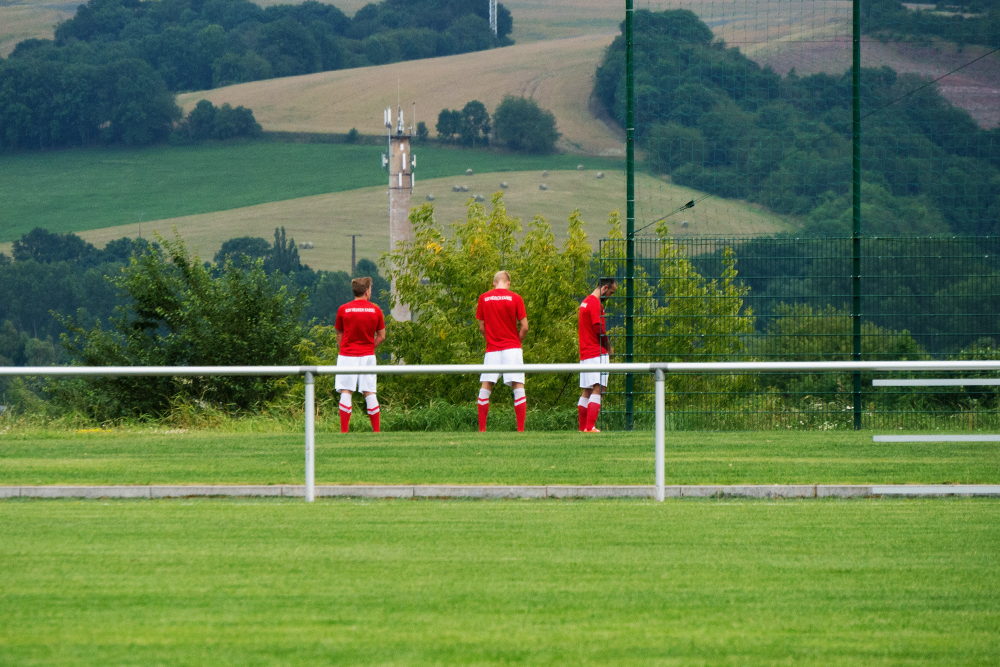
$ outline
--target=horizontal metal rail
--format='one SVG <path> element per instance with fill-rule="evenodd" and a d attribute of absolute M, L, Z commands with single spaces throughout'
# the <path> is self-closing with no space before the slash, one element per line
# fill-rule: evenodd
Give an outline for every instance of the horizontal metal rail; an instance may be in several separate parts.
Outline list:
<path fill-rule="evenodd" d="M 1000 371 L 1000 360 L 910 361 L 800 361 L 788 362 L 764 361 L 579 364 L 581 363 L 500 365 L 477 364 L 342 366 L 325 365 L 309 366 L 92 366 L 0 367 L 0 376 L 289 376 L 311 374 L 316 375 L 357 374 L 401 375 L 468 374 L 515 372 L 534 373 L 573 373 L 586 372 L 617 373 L 654 373 L 658 370 L 666 373 L 802 372 L 847 371 Z"/>
<path fill-rule="evenodd" d="M 1000 379 L 968 378 L 959 378 L 957 379 L 908 379 L 904 380 L 886 379 L 877 379 L 872 382 L 873 386 L 914 387 L 946 386 L 981 386 L 1000 385 Z"/>
<path fill-rule="evenodd" d="M 665 498 L 665 375 L 669 373 L 745 373 L 749 372 L 788 373 L 867 371 L 874 372 L 897 371 L 1000 371 L 1000 361 L 964 361 L 896 361 L 728 362 L 632 363 L 584 364 L 579 363 L 551 364 L 492 365 L 482 364 L 440 365 L 312 366 L 164 366 L 96 367 L 92 366 L 0 367 L 0 376 L 92 376 L 115 377 L 178 376 L 305 376 L 305 500 L 311 503 L 314 498 L 315 449 L 314 444 L 315 376 L 341 374 L 414 375 L 503 373 L 655 373 L 655 497 L 659 502 Z"/>

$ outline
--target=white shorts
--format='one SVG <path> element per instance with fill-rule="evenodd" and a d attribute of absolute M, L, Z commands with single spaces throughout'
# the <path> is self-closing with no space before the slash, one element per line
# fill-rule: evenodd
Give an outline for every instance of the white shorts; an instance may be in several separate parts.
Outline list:
<path fill-rule="evenodd" d="M 592 388 L 597 383 L 606 388 L 608 385 L 608 373 L 589 372 L 580 374 L 580 388 Z M 608 354 L 603 354 L 598 357 L 594 357 L 589 359 L 581 360 L 581 364 L 606 364 L 610 362 L 610 358 Z"/>
<path fill-rule="evenodd" d="M 523 364 L 523 350 L 520 348 L 513 348 L 499 351 L 487 352 L 484 358 L 484 364 L 491 365 L 518 365 Z M 503 373 L 503 378 L 504 384 L 510 386 L 515 382 L 524 384 L 525 380 L 525 373 Z M 483 373 L 480 378 L 480 382 L 487 382 L 496 383 L 500 376 L 500 373 Z"/>
<path fill-rule="evenodd" d="M 377 376 L 373 374 L 357 375 L 345 375 L 337 374 L 335 378 L 335 388 L 339 391 L 347 391 L 376 392 Z M 337 366 L 376 366 L 376 355 L 370 355 L 359 357 L 350 357 L 338 354 Z"/>

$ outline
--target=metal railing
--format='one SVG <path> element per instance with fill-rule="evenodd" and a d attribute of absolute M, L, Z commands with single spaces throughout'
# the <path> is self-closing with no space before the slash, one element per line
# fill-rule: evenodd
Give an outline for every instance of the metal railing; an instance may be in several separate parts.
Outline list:
<path fill-rule="evenodd" d="M 667 373 L 741 373 L 772 372 L 809 373 L 824 371 L 892 372 L 1000 371 L 1000 361 L 910 361 L 718 362 L 653 363 L 613 363 L 597 365 L 574 363 L 561 364 L 479 365 L 387 365 L 356 367 L 338 366 L 202 366 L 178 367 L 163 366 L 133 367 L 0 367 L 0 376 L 304 376 L 305 385 L 305 501 L 313 502 L 315 495 L 315 375 L 410 375 L 502 373 L 507 372 L 540 373 L 653 373 L 655 382 L 655 499 L 662 502 L 665 497 L 665 378 Z"/>

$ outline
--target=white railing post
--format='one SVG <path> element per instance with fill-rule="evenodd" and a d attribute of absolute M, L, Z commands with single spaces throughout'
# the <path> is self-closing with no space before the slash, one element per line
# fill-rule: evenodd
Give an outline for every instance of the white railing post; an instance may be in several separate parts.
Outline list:
<path fill-rule="evenodd" d="M 655 376 L 655 499 L 661 503 L 665 498 L 665 378 L 664 371 L 656 368 Z"/>
<path fill-rule="evenodd" d="M 314 502 L 315 454 L 315 426 L 314 422 L 315 412 L 315 390 L 314 377 L 312 372 L 306 370 L 305 375 L 305 502 Z"/>

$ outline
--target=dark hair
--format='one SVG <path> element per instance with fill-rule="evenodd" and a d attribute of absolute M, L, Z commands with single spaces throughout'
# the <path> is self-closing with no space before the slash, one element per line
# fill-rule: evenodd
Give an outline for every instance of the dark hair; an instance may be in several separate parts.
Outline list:
<path fill-rule="evenodd" d="M 599 279 L 598 288 L 601 289 L 611 286 L 616 286 L 617 282 L 615 278 L 611 277 L 603 277 Z"/>
<path fill-rule="evenodd" d="M 360 277 L 352 280 L 351 285 L 352 291 L 355 297 L 360 297 L 364 295 L 372 285 L 372 278 L 368 277 Z"/>

